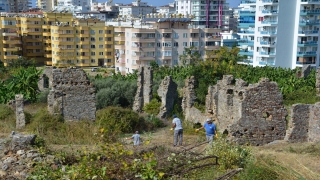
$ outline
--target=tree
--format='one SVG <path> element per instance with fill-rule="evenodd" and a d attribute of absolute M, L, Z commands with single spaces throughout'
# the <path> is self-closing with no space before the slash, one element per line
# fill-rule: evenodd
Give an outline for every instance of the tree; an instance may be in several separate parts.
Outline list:
<path fill-rule="evenodd" d="M 179 56 L 180 60 L 182 63 L 182 65 L 197 65 L 202 61 L 204 60 L 201 58 L 201 54 L 199 52 L 196 47 L 192 46 L 189 48 L 184 48 L 184 54 Z"/>
<path fill-rule="evenodd" d="M 23 67 L 25 68 L 30 66 L 34 66 L 35 64 L 35 60 L 33 59 L 28 59 L 24 57 L 19 57 L 19 58 L 11 60 L 7 60 L 9 61 L 7 63 L 9 68 L 16 68 Z"/>

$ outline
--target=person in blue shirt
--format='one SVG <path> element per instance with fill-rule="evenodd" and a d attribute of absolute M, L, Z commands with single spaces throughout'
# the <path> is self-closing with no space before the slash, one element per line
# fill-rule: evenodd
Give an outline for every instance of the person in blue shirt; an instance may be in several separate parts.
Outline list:
<path fill-rule="evenodd" d="M 125 139 L 133 139 L 133 145 L 135 146 L 139 146 L 140 144 L 140 135 L 138 131 L 136 131 L 135 134 L 128 138 Z"/>
<path fill-rule="evenodd" d="M 203 125 L 204 126 L 196 130 L 197 132 L 201 129 L 205 129 L 206 133 L 206 138 L 208 142 L 209 140 L 209 143 L 212 143 L 213 139 L 216 134 L 216 126 L 213 122 L 211 118 L 209 118 L 205 121 L 207 122 Z"/>
<path fill-rule="evenodd" d="M 174 144 L 172 145 L 176 146 L 178 143 L 178 138 L 179 140 L 179 145 L 182 146 L 183 138 L 183 134 L 182 121 L 175 115 L 173 115 L 173 119 L 174 118 L 172 122 L 172 129 L 174 129 Z"/>

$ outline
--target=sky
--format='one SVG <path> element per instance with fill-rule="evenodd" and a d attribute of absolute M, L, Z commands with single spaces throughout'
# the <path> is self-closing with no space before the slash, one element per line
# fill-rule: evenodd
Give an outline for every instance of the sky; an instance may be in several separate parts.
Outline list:
<path fill-rule="evenodd" d="M 160 6 L 165 5 L 169 3 L 174 2 L 174 0 L 159 0 L 161 1 L 157 0 L 142 0 L 142 2 L 148 2 L 149 5 L 158 6 Z M 227 0 L 227 1 L 230 5 L 230 7 L 237 7 L 240 3 L 241 0 Z M 115 4 L 116 3 L 124 3 L 126 4 L 136 0 L 113 0 Z M 32 0 L 33 4 L 32 2 L 33 7 L 35 7 L 35 1 L 37 0 Z M 98 2 L 105 2 L 108 0 L 98 0 Z"/>

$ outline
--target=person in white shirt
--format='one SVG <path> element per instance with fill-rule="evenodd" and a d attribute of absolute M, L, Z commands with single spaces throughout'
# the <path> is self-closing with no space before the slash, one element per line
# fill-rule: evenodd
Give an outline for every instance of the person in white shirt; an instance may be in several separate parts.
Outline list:
<path fill-rule="evenodd" d="M 139 146 L 140 144 L 140 135 L 138 131 L 136 131 L 135 134 L 128 138 L 125 139 L 133 139 L 133 145 L 135 146 Z"/>
<path fill-rule="evenodd" d="M 183 134 L 182 121 L 175 115 L 173 115 L 172 127 L 174 130 L 174 144 L 172 145 L 177 146 L 178 142 L 179 139 L 179 145 L 182 146 L 183 138 Z"/>

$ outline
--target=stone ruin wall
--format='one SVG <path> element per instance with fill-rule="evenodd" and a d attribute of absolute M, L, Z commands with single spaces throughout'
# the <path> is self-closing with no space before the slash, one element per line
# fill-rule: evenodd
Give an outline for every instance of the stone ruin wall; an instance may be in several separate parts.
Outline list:
<path fill-rule="evenodd" d="M 52 86 L 52 77 L 53 79 L 52 75 L 53 67 L 45 67 L 45 69 L 43 69 L 43 72 L 38 82 L 38 87 L 40 91 L 44 91 L 44 90 L 49 88 L 49 90 Z"/>
<path fill-rule="evenodd" d="M 185 81 L 185 85 L 183 89 L 183 95 L 182 104 L 181 104 L 185 118 L 185 120 L 195 123 L 204 123 L 208 117 L 209 116 L 204 115 L 201 111 L 194 107 L 195 99 L 196 101 L 195 88 L 195 80 L 194 76 L 190 76 L 192 77 L 188 77 Z"/>
<path fill-rule="evenodd" d="M 318 68 L 316 72 L 316 86 L 317 96 L 320 96 L 320 68 Z"/>
<path fill-rule="evenodd" d="M 291 119 L 287 133 L 286 138 L 289 142 L 320 142 L 320 103 L 315 103 L 317 104 L 294 104 L 291 109 Z"/>
<path fill-rule="evenodd" d="M 96 107 L 95 100 L 95 89 L 89 80 L 86 74 L 82 69 L 70 68 L 63 68 L 61 69 L 53 69 L 52 73 L 53 75 L 52 84 L 52 88 L 48 96 L 48 111 L 52 114 L 59 114 L 63 116 L 65 120 L 76 120 L 74 121 L 83 120 L 95 120 Z"/>
<path fill-rule="evenodd" d="M 177 85 L 174 81 L 173 81 L 171 76 L 166 76 L 161 83 L 157 92 L 158 94 L 161 98 L 161 104 L 160 111 L 158 115 L 159 118 L 165 118 L 169 117 L 169 116 L 173 110 L 174 106 L 174 101 L 178 98 Z"/>
<path fill-rule="evenodd" d="M 232 140 L 241 144 L 249 143 L 253 145 L 263 145 L 276 140 L 280 140 L 284 139 L 286 131 L 286 123 L 285 119 L 287 115 L 287 111 L 283 105 L 283 100 L 282 95 L 278 88 L 278 86 L 275 82 L 271 82 L 267 79 L 261 79 L 259 83 L 255 84 L 247 85 L 247 83 L 240 79 L 234 80 L 233 76 L 225 75 L 222 80 L 218 82 L 215 86 L 209 87 L 206 107 L 207 111 L 216 114 L 218 121 L 215 122 L 221 132 L 227 132 L 229 136 Z"/>
<path fill-rule="evenodd" d="M 153 72 L 151 67 L 140 67 L 138 72 L 137 87 L 137 91 L 135 97 L 135 99 L 133 105 L 133 110 L 137 112 L 142 112 L 142 110 L 143 106 L 150 102 L 152 98 L 152 90 L 153 76 Z"/>

